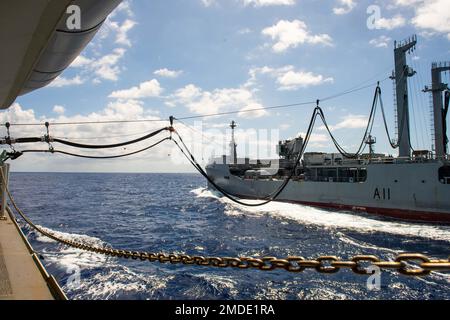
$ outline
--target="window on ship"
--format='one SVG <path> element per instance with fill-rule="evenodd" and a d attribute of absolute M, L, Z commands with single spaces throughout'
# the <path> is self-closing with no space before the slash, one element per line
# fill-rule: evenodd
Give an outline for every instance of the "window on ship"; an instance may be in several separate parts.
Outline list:
<path fill-rule="evenodd" d="M 450 166 L 444 166 L 440 168 L 439 168 L 438 172 L 439 176 L 439 181 L 444 184 L 450 184 Z"/>
<path fill-rule="evenodd" d="M 357 183 L 366 181 L 367 177 L 367 168 L 338 167 L 327 167 L 323 168 L 319 167 L 313 168 L 305 168 L 305 180 L 309 181 L 324 182 L 332 182 L 353 183 Z"/>

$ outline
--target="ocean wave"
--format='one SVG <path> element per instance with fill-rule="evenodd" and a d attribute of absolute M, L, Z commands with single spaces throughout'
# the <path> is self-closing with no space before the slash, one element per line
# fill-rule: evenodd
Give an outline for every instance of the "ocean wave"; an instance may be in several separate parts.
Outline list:
<path fill-rule="evenodd" d="M 69 269 L 76 266 L 82 269 L 91 269 L 103 266 L 110 258 L 104 255 L 86 251 L 79 249 L 62 245 L 55 247 L 46 247 L 43 251 L 46 260 L 50 263 L 56 264 L 58 266 L 65 269 Z M 98 247 L 103 247 L 107 245 L 104 241 L 98 238 L 86 235 L 73 233 L 69 233 L 58 231 L 38 225 L 38 227 L 63 239 L 81 242 L 81 243 Z M 34 230 L 29 233 L 34 236 L 35 240 L 44 244 L 51 243 L 57 244 L 57 242 L 49 238 Z"/>
<path fill-rule="evenodd" d="M 151 299 L 157 298 L 163 295 L 162 291 L 166 288 L 167 283 L 175 277 L 172 275 L 165 276 L 157 275 L 152 275 L 133 272 L 129 267 L 118 265 L 113 267 L 111 266 L 80 281 L 79 285 L 74 287 L 66 286 L 63 288 L 75 299 L 99 299 L 103 300 L 114 299 Z"/>
<path fill-rule="evenodd" d="M 225 214 L 232 216 L 241 215 L 258 215 L 269 214 L 278 217 L 290 219 L 302 224 L 319 226 L 327 228 L 341 228 L 366 233 L 380 232 L 405 236 L 439 240 L 450 242 L 450 228 L 442 226 L 394 221 L 383 221 L 369 218 L 348 213 L 344 211 L 326 210 L 304 205 L 279 202 L 272 202 L 260 207 L 249 207 L 237 204 L 225 197 L 219 197 L 217 193 L 206 188 L 198 188 L 191 191 L 199 197 L 216 199 L 225 205 Z M 245 200 L 249 203 L 258 203 L 258 200 Z"/>

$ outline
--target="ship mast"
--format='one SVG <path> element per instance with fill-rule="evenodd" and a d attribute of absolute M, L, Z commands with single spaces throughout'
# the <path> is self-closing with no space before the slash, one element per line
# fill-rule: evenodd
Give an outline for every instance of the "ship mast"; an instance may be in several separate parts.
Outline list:
<path fill-rule="evenodd" d="M 232 130 L 232 137 L 230 143 L 230 156 L 233 162 L 233 164 L 237 164 L 237 150 L 236 152 L 237 145 L 235 142 L 235 137 L 234 130 L 237 126 L 234 120 L 233 120 L 230 125 L 230 127 Z"/>
<path fill-rule="evenodd" d="M 440 63 L 434 62 L 431 69 L 432 83 L 431 87 L 425 86 L 424 92 L 432 92 L 433 102 L 434 133 L 434 142 L 436 158 L 441 159 L 445 158 L 447 151 L 447 142 L 448 144 L 446 133 L 446 114 L 448 109 L 448 105 L 443 108 L 443 99 L 442 95 L 443 91 L 448 90 L 448 84 L 442 83 L 441 73 L 450 70 L 450 62 L 442 62 Z"/>
<path fill-rule="evenodd" d="M 395 42 L 394 49 L 395 71 L 393 77 L 395 79 L 396 87 L 397 112 L 398 130 L 397 135 L 398 139 L 397 143 L 399 147 L 399 157 L 410 157 L 410 140 L 408 94 L 408 86 L 407 81 L 408 77 L 412 77 L 416 72 L 406 64 L 406 53 L 415 47 L 418 38 L 414 35 L 413 37 L 402 42 Z"/>

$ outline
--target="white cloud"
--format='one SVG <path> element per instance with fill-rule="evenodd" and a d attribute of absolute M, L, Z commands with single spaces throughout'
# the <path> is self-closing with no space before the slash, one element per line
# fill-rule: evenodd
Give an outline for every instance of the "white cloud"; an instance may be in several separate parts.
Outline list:
<path fill-rule="evenodd" d="M 110 98 L 123 99 L 141 99 L 151 97 L 157 97 L 161 94 L 163 90 L 160 85 L 160 84 L 156 79 L 152 79 L 152 80 L 144 82 L 134 87 L 128 89 L 120 90 L 112 92 L 109 96 Z"/>
<path fill-rule="evenodd" d="M 65 113 L 65 108 L 63 106 L 59 105 L 55 105 L 53 108 L 53 112 L 57 114 L 61 115 Z"/>
<path fill-rule="evenodd" d="M 333 130 L 346 129 L 353 129 L 366 128 L 368 119 L 367 120 L 367 116 L 363 115 L 357 115 L 349 114 L 345 116 L 343 116 L 341 121 L 334 125 L 329 125 L 330 130 L 335 131 Z M 317 129 L 321 130 L 323 130 L 327 129 L 323 126 L 322 126 Z"/>
<path fill-rule="evenodd" d="M 202 4 L 206 7 L 208 7 L 216 3 L 216 0 L 201 0 Z"/>
<path fill-rule="evenodd" d="M 117 7 L 109 16 L 111 18 L 121 12 L 125 13 L 128 17 L 133 17 L 134 15 L 134 14 L 131 8 L 131 4 L 130 1 L 126 0 L 127 1 L 122 1 Z"/>
<path fill-rule="evenodd" d="M 173 167 L 178 171 L 187 171 L 191 167 L 178 165 L 168 166 L 168 161 L 181 159 L 182 155 L 176 152 L 172 143 L 166 141 L 150 151 L 122 159 L 106 160 L 96 160 L 82 159 L 59 155 L 39 154 L 26 154 L 12 163 L 15 171 L 26 171 L 33 170 L 38 171 L 99 172 L 150 171 L 166 171 Z M 37 117 L 33 109 L 24 107 L 17 103 L 13 104 L 8 110 L 0 113 L 0 120 L 3 124 L 7 121 L 13 123 L 41 123 L 45 121 L 54 122 L 80 122 L 117 121 L 134 119 L 161 120 L 153 110 L 144 108 L 143 103 L 135 100 L 120 101 L 116 100 L 111 102 L 101 110 L 87 114 L 76 114 L 71 116 L 61 115 L 45 117 Z M 115 143 L 141 136 L 168 124 L 164 122 L 141 122 L 139 123 L 105 124 L 89 124 L 66 126 L 52 126 L 49 133 L 54 137 L 61 137 L 76 141 L 91 143 Z M 108 150 L 77 150 L 78 153 L 89 155 L 114 155 L 143 148 L 169 135 L 164 132 L 148 141 L 144 141 L 128 147 Z M 16 131 L 13 126 L 12 134 L 16 137 L 35 136 L 42 136 L 43 126 L 25 126 Z M 48 149 L 48 145 L 44 143 L 35 143 L 37 144 L 15 145 L 17 150 L 26 149 Z M 53 147 L 57 150 L 74 151 L 69 147 L 54 143 Z M 174 154 L 173 158 L 168 158 L 168 154 Z M 184 139 L 189 140 L 189 135 Z"/>
<path fill-rule="evenodd" d="M 131 42 L 129 38 L 128 37 L 128 33 L 136 24 L 135 20 L 127 19 L 125 20 L 121 23 L 107 19 L 105 23 L 105 28 L 109 28 L 114 35 L 115 33 L 115 43 L 118 44 L 126 46 L 131 46 Z"/>
<path fill-rule="evenodd" d="M 423 2 L 422 5 L 418 6 L 416 10 L 416 15 L 412 21 L 414 25 L 418 28 L 422 29 L 426 29 L 443 33 L 447 33 L 447 37 L 450 37 L 450 4 L 448 0 L 428 0 L 430 1 Z"/>
<path fill-rule="evenodd" d="M 72 63 L 70 66 L 74 68 L 80 68 L 85 67 L 89 65 L 93 62 L 92 59 L 90 59 L 82 55 L 79 55 Z"/>
<path fill-rule="evenodd" d="M 237 0 L 245 6 L 261 7 L 274 6 L 288 6 L 295 5 L 295 4 L 297 0 Z M 215 4 L 217 4 L 218 0 L 201 0 L 202 4 L 206 7 L 209 7 Z"/>
<path fill-rule="evenodd" d="M 134 14 L 132 10 L 130 1 L 122 1 L 119 5 L 108 17 L 105 22 L 100 31 L 100 38 L 105 38 L 112 34 L 115 38 L 115 43 L 121 45 L 131 47 L 131 41 L 128 35 L 129 31 L 134 28 L 137 23 L 134 19 L 133 21 Z M 118 15 L 122 17 L 122 21 L 119 21 Z"/>
<path fill-rule="evenodd" d="M 51 87 L 56 87 L 58 88 L 67 86 L 80 85 L 84 83 L 84 80 L 78 75 L 72 78 L 66 78 L 62 76 L 57 77 L 57 78 L 47 86 Z"/>
<path fill-rule="evenodd" d="M 122 48 L 115 48 L 112 53 L 105 55 L 91 64 L 90 67 L 99 78 L 108 80 L 113 81 L 118 81 L 118 75 L 120 74 L 121 70 L 117 65 L 119 61 L 125 54 L 126 50 Z"/>
<path fill-rule="evenodd" d="M 332 38 L 327 34 L 312 35 L 309 31 L 307 26 L 304 21 L 298 20 L 289 21 L 285 20 L 281 20 L 276 24 L 261 31 L 263 35 L 271 37 L 275 42 L 272 47 L 273 50 L 278 53 L 285 51 L 290 48 L 294 48 L 301 44 L 321 44 L 329 46 L 332 45 Z"/>
<path fill-rule="evenodd" d="M 258 103 L 252 103 L 242 108 L 238 114 L 239 117 L 246 118 L 257 118 L 265 116 L 267 116 L 269 113 L 265 110 L 260 109 L 264 106 Z"/>
<path fill-rule="evenodd" d="M 129 31 L 137 24 L 132 18 L 133 14 L 129 1 L 124 1 L 110 14 L 98 33 L 94 41 L 88 44 L 86 51 L 90 53 L 88 57 L 86 53 L 79 56 L 72 62 L 71 67 L 79 69 L 83 79 L 90 79 L 94 84 L 98 84 L 102 80 L 117 81 L 122 70 L 119 63 L 126 53 L 126 47 L 131 46 L 131 42 L 128 36 Z M 107 40 L 109 47 L 112 43 L 119 45 L 108 53 L 102 52 L 103 43 Z"/>
<path fill-rule="evenodd" d="M 161 69 L 154 71 L 154 74 L 162 77 L 172 78 L 176 78 L 180 76 L 183 72 L 184 71 L 178 70 L 179 71 L 170 70 L 166 68 L 162 68 L 164 69 Z"/>
<path fill-rule="evenodd" d="M 77 68 L 81 68 L 84 75 L 88 76 L 93 75 L 97 77 L 94 81 L 98 83 L 101 79 L 113 81 L 117 81 L 121 70 L 117 63 L 121 60 L 127 51 L 123 48 L 115 48 L 111 53 L 104 55 L 100 59 L 88 58 L 82 55 L 78 56 L 74 61 L 70 67 Z"/>
<path fill-rule="evenodd" d="M 95 84 L 96 83 L 100 82 L 100 79 L 112 81 L 117 81 L 120 73 L 121 69 L 118 64 L 127 51 L 123 48 L 115 48 L 112 52 L 108 53 L 97 59 L 93 58 L 88 58 L 82 55 L 78 56 L 71 65 L 71 67 L 81 69 L 82 74 L 87 77 L 88 77 L 93 75 L 97 77 L 93 80 Z"/>
<path fill-rule="evenodd" d="M 353 10 L 356 6 L 356 4 L 355 0 L 338 0 L 338 2 L 340 6 L 338 7 L 334 7 L 333 9 L 333 13 L 337 15 L 342 15 L 347 14 Z"/>
<path fill-rule="evenodd" d="M 243 87 L 237 88 L 220 88 L 209 91 L 204 90 L 192 84 L 186 86 L 177 90 L 171 95 L 166 103 L 167 105 L 172 107 L 178 105 L 182 105 L 188 108 L 190 112 L 202 115 L 236 110 L 243 111 L 263 107 L 256 99 L 252 91 Z M 259 110 L 255 111 L 238 113 L 240 117 L 260 117 L 269 114 L 264 110 Z"/>
<path fill-rule="evenodd" d="M 450 4 L 448 0 L 394 0 L 394 5 L 408 7 L 414 10 L 415 14 L 411 21 L 414 26 L 420 30 L 422 30 L 429 36 L 437 34 L 445 34 L 450 41 L 450 13 L 449 6 Z"/>
<path fill-rule="evenodd" d="M 326 133 L 312 133 L 309 140 L 307 150 L 314 151 L 309 149 L 313 148 L 311 149 L 317 148 L 315 149 L 320 148 L 319 150 L 323 150 L 325 148 L 329 147 L 331 141 L 329 135 Z M 307 134 L 304 132 L 299 132 L 296 137 L 300 136 L 304 138 Z"/>
<path fill-rule="evenodd" d="M 244 28 L 239 30 L 238 29 L 238 34 L 241 35 L 249 34 L 253 31 L 249 28 Z"/>
<path fill-rule="evenodd" d="M 309 141 L 312 142 L 328 142 L 330 138 L 329 137 L 327 134 L 321 134 L 323 133 L 318 134 L 316 133 L 312 133 Z M 305 132 L 301 132 L 297 134 L 297 137 L 302 136 L 300 137 L 305 137 L 306 135 L 306 133 Z"/>
<path fill-rule="evenodd" d="M 247 82 L 245 86 L 247 87 L 251 87 L 255 85 L 257 80 L 257 75 L 268 75 L 273 78 L 275 78 L 278 85 L 279 85 L 278 90 L 296 90 L 302 88 L 306 88 L 311 86 L 315 86 L 327 83 L 331 83 L 335 80 L 331 77 L 326 77 L 322 75 L 307 71 L 301 70 L 296 70 L 294 66 L 290 65 L 278 68 L 273 68 L 266 66 L 259 68 L 254 68 L 249 71 L 250 78 Z"/>
<path fill-rule="evenodd" d="M 384 18 L 382 17 L 374 21 L 374 27 L 377 29 L 384 29 L 391 30 L 400 27 L 404 26 L 406 23 L 406 21 L 404 17 L 400 15 L 395 15 L 394 17 L 390 18 Z"/>
<path fill-rule="evenodd" d="M 383 35 L 376 38 L 370 40 L 369 43 L 371 45 L 378 48 L 387 47 L 390 43 L 392 39 L 391 38 L 384 35 Z"/>
<path fill-rule="evenodd" d="M 280 85 L 280 90 L 295 90 L 301 88 L 305 88 L 311 86 L 316 86 L 325 83 L 332 83 L 334 79 L 330 77 L 326 78 L 321 75 L 310 72 L 296 71 L 291 70 L 287 72 L 282 76 L 278 77 L 277 81 Z"/>
<path fill-rule="evenodd" d="M 13 124 L 16 123 L 32 123 L 36 121 L 36 118 L 34 110 L 30 109 L 26 110 L 22 109 L 22 108 L 19 103 L 16 102 L 10 107 L 4 111 L 0 112 L 0 119 L 1 123 L 4 123 L 9 122 Z M 22 129 L 26 130 L 29 128 L 25 127 Z M 21 129 L 21 133 L 22 135 L 22 131 Z"/>
<path fill-rule="evenodd" d="M 295 5 L 296 1 L 297 0 L 241 0 L 245 6 L 249 6 L 250 5 L 256 7 L 273 6 L 277 6 L 281 5 L 288 6 Z"/>
<path fill-rule="evenodd" d="M 398 5 L 407 6 L 415 4 L 421 2 L 423 2 L 423 0 L 395 0 L 395 3 Z"/>

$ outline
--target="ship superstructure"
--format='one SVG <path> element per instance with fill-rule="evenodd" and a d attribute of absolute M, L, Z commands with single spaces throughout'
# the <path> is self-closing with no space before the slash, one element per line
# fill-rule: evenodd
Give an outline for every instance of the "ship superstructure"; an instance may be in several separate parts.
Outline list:
<path fill-rule="evenodd" d="M 231 157 L 224 156 L 213 160 L 206 168 L 207 174 L 214 183 L 225 191 L 240 198 L 257 199 L 265 199 L 282 185 L 287 177 L 291 177 L 290 181 L 275 200 L 316 206 L 368 212 L 403 219 L 450 223 L 450 163 L 447 149 L 446 118 L 449 102 L 449 93 L 448 84 L 442 83 L 441 73 L 450 70 L 450 63 L 432 63 L 432 85 L 423 90 L 431 92 L 433 97 L 433 120 L 434 150 L 413 150 L 410 141 L 410 126 L 408 100 L 408 79 L 417 73 L 406 62 L 406 54 L 414 49 L 417 41 L 416 36 L 407 40 L 394 44 L 395 69 L 391 77 L 395 83 L 395 94 L 397 106 L 397 139 L 390 140 L 391 146 L 399 149 L 397 157 L 376 153 L 374 149 L 376 139 L 370 134 L 366 136 L 364 142 L 369 152 L 360 154 L 356 157 L 350 157 L 344 153 L 305 152 L 301 155 L 301 162 L 296 166 L 297 159 L 303 148 L 304 139 L 300 137 L 279 142 L 277 148 L 280 158 L 271 160 L 251 160 L 237 161 L 236 146 L 233 135 Z M 277 161 L 277 169 L 273 170 L 273 161 Z M 233 121 L 231 126 L 234 131 L 236 125 Z"/>

